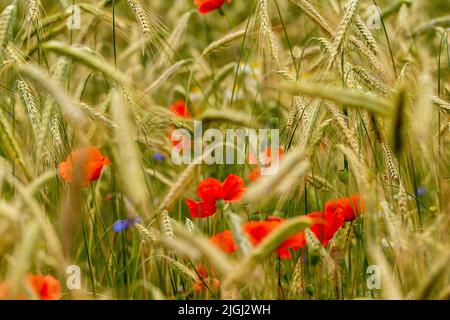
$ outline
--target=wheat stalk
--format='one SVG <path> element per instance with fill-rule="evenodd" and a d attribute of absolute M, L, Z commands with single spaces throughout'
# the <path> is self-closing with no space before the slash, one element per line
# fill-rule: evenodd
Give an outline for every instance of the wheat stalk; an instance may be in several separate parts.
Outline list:
<path fill-rule="evenodd" d="M 243 224 L 242 220 L 239 216 L 234 213 L 230 212 L 227 212 L 227 216 L 229 219 L 232 230 L 233 238 L 235 240 L 241 251 L 244 256 L 248 255 L 251 250 L 252 247 L 247 236 L 243 231 L 242 224 Z"/>
<path fill-rule="evenodd" d="M 353 150 L 357 155 L 359 152 L 359 147 L 357 142 L 354 137 L 355 135 L 353 131 L 350 128 L 346 119 L 345 115 L 340 112 L 334 105 L 328 104 L 328 107 L 331 112 L 335 118 L 345 137 L 349 146 L 353 149 Z"/>
<path fill-rule="evenodd" d="M 189 232 L 194 233 L 199 232 L 199 228 L 196 225 L 191 219 L 186 217 L 185 220 L 185 224 L 186 228 Z"/>
<path fill-rule="evenodd" d="M 293 129 L 297 122 L 298 115 L 300 114 L 300 109 L 299 105 L 300 101 L 299 102 L 295 101 L 298 99 L 299 100 L 301 99 L 296 97 L 298 96 L 295 96 L 287 118 L 286 127 L 288 131 L 288 132 L 292 132 Z"/>
<path fill-rule="evenodd" d="M 154 13 L 153 13 L 147 8 L 138 0 L 126 0 L 133 13 L 137 21 L 141 31 L 144 37 L 143 42 L 143 48 L 147 43 L 151 43 L 156 46 L 160 43 L 163 36 L 165 32 L 165 28 L 164 26 Z"/>
<path fill-rule="evenodd" d="M 334 187 L 325 179 L 314 174 L 308 174 L 306 177 L 306 181 L 310 184 L 312 185 L 320 191 L 327 191 L 334 190 Z"/>
<path fill-rule="evenodd" d="M 48 152 L 48 156 L 55 155 L 55 156 L 62 152 L 63 142 L 61 131 L 61 116 L 57 109 L 57 104 L 50 94 L 44 105 L 41 118 L 41 124 L 40 129 L 37 135 L 37 141 L 38 159 L 40 160 L 43 153 L 46 148 L 44 146 L 49 135 L 49 132 L 54 142 L 53 146 L 47 148 Z M 53 74 L 53 78 L 58 82 L 64 85 L 69 76 L 72 64 L 72 60 L 65 58 L 60 58 L 56 64 Z"/>
<path fill-rule="evenodd" d="M 100 123 L 110 130 L 113 130 L 117 128 L 116 124 L 108 117 L 100 111 L 84 103 L 80 103 L 80 108 L 84 110 L 87 116 L 89 116 L 91 119 Z"/>
<path fill-rule="evenodd" d="M 96 57 L 83 51 L 84 50 L 69 47 L 62 43 L 53 41 L 50 41 L 43 45 L 44 49 L 56 52 L 56 53 L 64 55 L 71 58 L 75 61 L 81 62 L 87 66 L 103 73 L 107 76 L 116 81 L 120 84 L 125 86 L 130 83 L 128 76 L 124 74 L 112 66 Z"/>
<path fill-rule="evenodd" d="M 10 292 L 9 294 L 12 299 L 16 297 L 23 291 L 25 283 L 23 281 L 32 263 L 32 257 L 40 235 L 40 230 L 39 225 L 35 222 L 30 222 L 25 228 L 22 240 L 17 246 L 9 266 L 7 276 L 8 282 L 11 286 Z"/>
<path fill-rule="evenodd" d="M 278 69 L 279 63 L 279 58 L 278 49 L 275 36 L 272 30 L 271 22 L 269 5 L 267 0 L 258 0 L 258 3 L 256 11 L 259 40 L 259 43 L 263 51 L 268 57 L 270 62 L 273 63 Z"/>
<path fill-rule="evenodd" d="M 177 25 L 170 35 L 167 40 L 167 46 L 164 47 L 161 53 L 160 59 L 156 63 L 156 68 L 160 68 L 164 67 L 171 62 L 176 52 L 180 49 L 184 42 L 186 31 L 188 27 L 189 21 L 194 11 L 189 11 L 182 16 L 179 20 Z"/>
<path fill-rule="evenodd" d="M 353 35 L 348 38 L 348 41 L 353 47 L 357 49 L 357 51 L 361 56 L 363 58 L 367 61 L 368 61 L 373 70 L 377 72 L 381 77 L 385 78 L 386 74 L 386 72 L 384 68 L 378 59 L 373 53 L 373 52 L 366 47 L 363 42 L 354 36 Z"/>
<path fill-rule="evenodd" d="M 364 22 L 359 15 L 356 15 L 354 19 L 357 30 L 358 30 L 361 37 L 372 52 L 376 55 L 378 54 L 378 47 L 377 43 L 370 30 L 369 30 Z"/>
<path fill-rule="evenodd" d="M 23 172 L 26 179 L 31 177 L 30 167 L 26 164 L 25 158 L 19 146 L 20 145 L 14 136 L 12 129 L 5 116 L 3 110 L 0 110 L 0 139 L 2 148 L 5 152 L 7 157 L 14 163 L 17 163 Z"/>
<path fill-rule="evenodd" d="M 115 133 L 115 140 L 118 152 L 118 158 L 122 174 L 122 181 L 124 186 L 124 190 L 130 199 L 137 205 L 141 212 L 148 214 L 147 198 L 148 199 L 146 182 L 144 174 L 141 166 L 139 152 L 136 142 L 136 132 L 131 115 L 124 102 L 122 95 L 116 88 L 112 90 L 111 106 L 113 118 L 117 126 Z"/>
<path fill-rule="evenodd" d="M 305 14 L 318 26 L 320 27 L 322 31 L 326 34 L 327 37 L 331 37 L 334 33 L 332 28 L 329 24 L 310 3 L 308 0 L 289 0 L 293 3 L 302 9 Z"/>
<path fill-rule="evenodd" d="M 393 156 L 389 147 L 386 142 L 382 141 L 381 145 L 387 166 L 390 179 L 395 182 L 398 181 L 399 178 L 397 173 L 398 171 L 397 167 L 397 163 Z"/>
<path fill-rule="evenodd" d="M 402 215 L 405 218 L 408 210 L 407 201 L 407 195 L 406 191 L 402 182 L 400 180 L 399 187 L 398 197 L 397 206 L 398 210 Z"/>
<path fill-rule="evenodd" d="M 161 212 L 160 217 L 161 230 L 163 235 L 168 239 L 172 239 L 174 238 L 174 234 L 173 229 L 171 223 L 171 218 L 170 218 L 168 213 L 167 210 L 165 210 Z"/>
<path fill-rule="evenodd" d="M 18 67 L 19 73 L 31 80 L 40 87 L 47 91 L 47 92 L 60 107 L 63 114 L 67 121 L 75 128 L 79 128 L 78 136 L 82 141 L 86 139 L 82 128 L 87 123 L 87 119 L 81 109 L 75 104 L 70 96 L 64 88 L 55 80 L 50 78 L 47 73 L 38 67 L 30 64 L 25 64 Z M 45 136 L 42 132 L 48 130 L 43 127 L 47 125 L 47 121 L 51 121 L 52 110 L 48 111 L 49 108 L 44 108 L 41 125 L 42 128 L 41 135 L 38 141 L 45 142 Z M 40 153 L 42 150 L 38 150 Z"/>
<path fill-rule="evenodd" d="M 368 72 L 364 67 L 360 66 L 352 66 L 353 71 L 358 77 L 367 87 L 380 93 L 384 96 L 386 96 L 389 92 L 389 90 L 387 86 L 382 82 Z"/>
<path fill-rule="evenodd" d="M 159 238 L 157 234 L 155 234 L 152 230 L 148 229 L 141 224 L 135 224 L 135 227 L 143 237 L 144 239 L 150 243 L 157 243 L 159 242 Z"/>
<path fill-rule="evenodd" d="M 412 35 L 414 36 L 418 36 L 424 33 L 437 27 L 445 27 L 450 25 L 450 15 L 446 15 L 448 16 L 444 16 L 431 19 L 420 25 L 412 31 Z"/>
<path fill-rule="evenodd" d="M 333 259 L 332 259 L 315 234 L 308 229 L 305 229 L 305 236 L 307 244 L 309 254 L 314 254 L 318 255 L 321 259 L 326 271 L 329 275 L 333 275 L 336 270 L 336 265 Z"/>
<path fill-rule="evenodd" d="M 27 188 L 13 177 L 8 175 L 7 179 L 15 188 L 17 192 L 17 195 L 23 207 L 28 209 L 31 215 L 40 227 L 41 233 L 46 243 L 49 253 L 55 260 L 60 275 L 65 273 L 66 261 L 64 255 L 62 246 L 56 233 L 46 214 L 43 209 Z"/>
<path fill-rule="evenodd" d="M 105 113 L 106 113 L 107 110 L 111 103 L 111 94 L 109 94 L 107 98 L 100 106 L 96 112 L 100 113 L 101 115 L 106 117 Z M 96 122 L 92 124 L 92 125 L 87 136 L 89 141 L 90 140 L 91 140 L 95 133 L 98 127 L 99 123 L 97 122 Z M 110 120 L 111 122 L 112 128 L 116 128 L 116 126 L 114 122 L 109 118 L 107 118 L 109 122 Z"/>
<path fill-rule="evenodd" d="M 40 112 L 38 105 L 38 101 L 35 95 L 34 90 L 24 81 L 18 79 L 17 86 L 21 99 L 27 110 L 28 115 L 35 135 L 39 134 L 40 128 L 40 123 L 41 119 Z"/>
<path fill-rule="evenodd" d="M 317 130 L 311 140 L 310 153 L 310 154 L 314 154 L 316 151 L 316 149 L 322 141 L 325 136 L 327 130 L 331 125 L 333 119 L 329 119 L 322 122 L 317 129 Z"/>
<path fill-rule="evenodd" d="M 280 166 L 278 172 L 274 175 L 263 176 L 261 179 L 248 189 L 244 197 L 244 201 L 252 204 L 263 205 L 273 197 L 277 195 L 280 195 L 286 192 L 285 187 L 297 183 L 301 176 L 306 175 L 309 169 L 309 161 L 304 160 L 305 152 L 302 147 L 296 147 L 296 149 L 289 152 L 280 162 Z M 267 190 L 271 190 L 270 194 Z"/>
<path fill-rule="evenodd" d="M 4 50 L 5 50 L 12 35 L 12 31 L 14 22 L 16 17 L 17 8 L 16 1 L 13 1 L 13 3 L 7 6 L 3 11 L 0 16 L 0 63 L 3 63 Z"/>
<path fill-rule="evenodd" d="M 153 83 L 144 90 L 143 95 L 150 95 L 160 88 L 161 85 L 172 76 L 181 68 L 189 63 L 189 60 L 182 60 L 175 63 L 171 66 L 166 69 Z"/>
<path fill-rule="evenodd" d="M 192 180 L 197 169 L 198 165 L 195 163 L 188 165 L 185 169 L 179 176 L 177 180 L 166 194 L 166 195 L 161 202 L 159 206 L 159 210 L 170 210 L 174 204 L 178 199 L 181 195 L 184 189 Z"/>
<path fill-rule="evenodd" d="M 290 289 L 290 293 L 291 295 L 295 294 L 299 294 L 302 290 L 303 278 L 303 256 L 300 256 L 295 265 L 293 271 L 291 279 Z"/>
<path fill-rule="evenodd" d="M 356 154 L 352 149 L 346 146 L 342 145 L 338 145 L 337 148 L 347 157 L 349 164 L 357 183 L 358 189 L 364 192 L 370 189 L 369 177 L 367 172 L 367 168 L 363 162 L 360 155 Z"/>
<path fill-rule="evenodd" d="M 243 37 L 247 34 L 247 30 L 246 29 L 242 29 L 240 30 L 234 31 L 227 34 L 223 37 L 211 43 L 203 50 L 202 55 L 207 55 L 219 50 L 219 49 L 223 48 L 238 39 Z"/>
<path fill-rule="evenodd" d="M 39 37 L 38 41 L 44 40 L 42 35 L 43 31 L 41 24 L 41 18 L 42 10 L 43 6 L 40 0 L 28 0 L 25 9 L 26 11 L 24 23 L 27 30 L 27 36 L 29 41 L 32 30 L 35 30 Z"/>
<path fill-rule="evenodd" d="M 344 40 L 348 32 L 350 25 L 354 18 L 357 13 L 357 10 L 359 6 L 360 0 L 349 0 L 345 6 L 344 14 L 337 28 L 337 30 L 334 36 L 330 57 L 330 63 L 333 64 L 340 51 L 344 42 Z"/>
<path fill-rule="evenodd" d="M 362 93 L 352 89 L 345 88 L 341 88 L 334 86 L 325 86 L 304 81 L 301 83 L 288 83 L 283 87 L 297 95 L 300 92 L 307 96 L 320 98 L 326 100 L 333 101 L 336 103 L 350 107 L 362 108 L 370 112 L 384 116 L 388 115 L 392 112 L 393 108 L 392 102 L 383 98 Z"/>

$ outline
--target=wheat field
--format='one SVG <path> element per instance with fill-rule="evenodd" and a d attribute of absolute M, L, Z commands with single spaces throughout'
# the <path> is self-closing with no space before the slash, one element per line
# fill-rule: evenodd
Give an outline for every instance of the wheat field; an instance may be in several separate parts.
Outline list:
<path fill-rule="evenodd" d="M 0 299 L 81 299 L 122 300 L 249 299 L 253 300 L 450 299 L 450 2 L 446 0 L 98 0 L 0 0 Z M 280 133 L 278 153 L 273 149 L 243 150 L 245 160 L 278 154 L 280 167 L 274 174 L 263 175 L 263 166 L 257 162 L 209 163 L 213 152 L 203 151 L 188 163 L 175 163 L 173 154 L 192 146 L 191 135 L 174 137 L 173 132 L 196 133 L 196 123 L 220 133 L 241 129 Z M 223 156 L 220 147 L 214 153 L 215 160 Z M 193 142 L 208 145 L 204 138 Z"/>

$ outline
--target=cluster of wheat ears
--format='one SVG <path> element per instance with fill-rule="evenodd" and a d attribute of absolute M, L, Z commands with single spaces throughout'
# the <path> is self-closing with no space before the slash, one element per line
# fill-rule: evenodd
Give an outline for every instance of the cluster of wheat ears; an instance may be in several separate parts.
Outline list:
<path fill-rule="evenodd" d="M 450 6 L 447 0 L 234 0 L 207 14 L 200 14 L 192 0 L 0 0 L 0 283 L 8 283 L 12 293 L 27 292 L 26 274 L 49 274 L 61 282 L 61 299 L 450 299 Z M 284 152 L 278 173 L 251 182 L 246 178 L 251 165 L 174 165 L 170 158 L 173 146 L 168 137 L 171 128 L 193 129 L 192 119 L 201 120 L 205 128 L 279 128 Z M 364 213 L 354 221 L 346 224 L 325 247 L 310 236 L 306 246 L 284 261 L 277 256 L 276 248 L 293 233 L 307 227 L 302 215 L 321 210 L 326 200 L 347 196 L 358 192 L 364 200 Z M 246 179 L 245 197 L 210 218 L 192 219 L 184 200 L 195 195 L 195 187 L 203 178 L 214 177 L 222 181 L 231 172 Z M 57 167 L 73 150 L 85 146 L 96 146 L 112 161 L 88 188 L 77 188 L 58 177 Z M 252 248 L 239 226 L 247 220 L 261 220 L 274 215 L 287 220 L 259 245 Z M 232 229 L 240 250 L 229 256 L 210 243 L 209 237 L 225 229 Z M 185 100 L 193 118 L 176 117 L 168 107 L 177 100 Z M 67 268 L 74 265 L 81 268 L 79 288 L 67 286 Z M 132 228 L 114 233 L 114 221 L 140 217 Z M 370 286 L 369 265 L 378 270 L 379 286 Z M 208 268 L 208 278 L 198 267 Z M 70 18 L 79 13 L 80 21 Z M 368 21 L 379 23 L 375 28 Z"/>

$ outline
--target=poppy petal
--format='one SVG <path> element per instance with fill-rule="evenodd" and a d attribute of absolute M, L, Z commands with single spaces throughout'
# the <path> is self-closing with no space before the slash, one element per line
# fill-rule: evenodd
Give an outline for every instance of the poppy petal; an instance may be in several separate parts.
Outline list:
<path fill-rule="evenodd" d="M 205 266 L 201 265 L 199 266 L 198 266 L 196 270 L 198 274 L 194 288 L 195 291 L 199 292 L 207 288 L 206 285 L 211 286 L 217 290 L 220 286 L 220 281 L 216 278 L 215 277 L 214 272 L 210 272 Z"/>
<path fill-rule="evenodd" d="M 186 118 L 191 118 L 191 115 L 189 111 L 185 102 L 186 101 L 180 100 L 173 103 L 170 108 L 171 112 L 176 116 Z"/>
<path fill-rule="evenodd" d="M 330 214 L 337 211 L 342 212 L 345 221 L 351 221 L 355 219 L 364 209 L 364 204 L 362 199 L 359 194 L 354 194 L 351 198 L 349 197 L 341 198 L 328 201 L 325 203 L 324 208 L 325 213 Z"/>
<path fill-rule="evenodd" d="M 225 230 L 225 231 L 218 233 L 210 239 L 210 242 L 218 247 L 224 252 L 229 254 L 235 252 L 238 248 L 233 238 L 232 232 L 229 230 Z"/>
<path fill-rule="evenodd" d="M 222 195 L 224 200 L 226 201 L 230 201 L 231 202 L 240 200 L 245 190 L 244 187 L 244 180 L 240 177 L 236 175 L 232 174 L 231 174 L 229 175 L 228 175 L 222 186 Z"/>
<path fill-rule="evenodd" d="M 212 178 L 207 178 L 200 183 L 197 188 L 197 193 L 199 197 L 203 200 L 211 202 L 214 202 L 218 200 L 223 198 L 222 193 L 222 185 L 220 181 L 216 179 Z"/>
<path fill-rule="evenodd" d="M 274 230 L 278 227 L 283 223 L 283 219 L 276 217 L 270 217 L 264 221 L 251 221 L 243 225 L 244 230 L 247 234 L 251 242 L 255 245 L 257 245 Z M 282 259 L 289 259 L 292 257 L 291 250 L 297 251 L 302 248 L 306 245 L 306 241 L 305 236 L 303 231 L 292 236 L 283 242 L 277 249 L 278 256 Z"/>
<path fill-rule="evenodd" d="M 286 240 L 282 244 L 277 250 L 278 253 L 281 259 L 289 259 L 293 256 L 289 250 L 290 249 L 296 251 L 297 251 L 302 248 L 306 245 L 306 241 L 304 232 L 302 231 Z"/>
<path fill-rule="evenodd" d="M 38 275 L 28 274 L 28 283 L 40 300 L 58 300 L 60 296 L 61 292 L 60 282 L 56 279 L 49 275 L 44 276 L 42 275 Z"/>
<path fill-rule="evenodd" d="M 308 214 L 307 216 L 315 220 L 314 224 L 310 226 L 310 229 L 324 246 L 328 244 L 329 240 L 331 240 L 337 231 L 343 226 L 344 222 L 344 216 L 342 211 L 338 210 L 331 213 L 315 212 Z"/>
<path fill-rule="evenodd" d="M 210 12 L 219 8 L 224 4 L 225 0 L 194 0 L 194 2 L 198 7 L 200 13 L 205 14 Z"/>
<path fill-rule="evenodd" d="M 253 245 L 257 245 L 272 231 L 283 221 L 281 219 L 277 220 L 273 220 L 259 221 L 251 221 L 243 225 L 243 229 L 244 229 Z"/>
<path fill-rule="evenodd" d="M 58 172 L 61 178 L 70 183 L 77 181 L 81 187 L 86 187 L 93 181 L 99 179 L 102 170 L 104 166 L 110 164 L 109 159 L 103 156 L 98 148 L 94 147 L 86 147 L 74 151 L 67 157 L 66 161 L 59 164 L 58 168 Z M 79 170 L 81 177 L 76 177 L 79 179 L 74 179 L 74 171 Z"/>
<path fill-rule="evenodd" d="M 204 201 L 197 202 L 191 199 L 186 199 L 186 203 L 189 209 L 190 213 L 193 218 L 203 218 L 208 217 L 214 215 L 217 210 L 215 203 Z"/>

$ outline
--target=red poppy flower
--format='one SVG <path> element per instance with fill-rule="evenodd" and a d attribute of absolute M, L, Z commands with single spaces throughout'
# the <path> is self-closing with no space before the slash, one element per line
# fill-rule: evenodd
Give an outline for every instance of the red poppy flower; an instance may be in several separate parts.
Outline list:
<path fill-rule="evenodd" d="M 274 217 L 270 217 L 264 221 L 251 221 L 243 225 L 243 229 L 252 244 L 256 246 L 283 222 L 282 218 Z M 281 259 L 288 259 L 292 257 L 289 249 L 298 250 L 306 244 L 303 231 L 286 240 L 278 247 L 277 251 Z M 236 245 L 230 230 L 226 230 L 213 236 L 210 241 L 221 249 L 226 253 L 232 253 L 236 251 L 238 247 Z"/>
<path fill-rule="evenodd" d="M 98 148 L 94 147 L 86 147 L 74 151 L 67 157 L 66 162 L 59 163 L 59 176 L 71 184 L 75 181 L 80 182 L 80 187 L 87 187 L 92 182 L 99 179 L 102 170 L 105 165 L 109 165 L 110 163 L 109 159 L 103 156 Z M 79 179 L 74 179 L 74 170 L 79 170 L 82 175 Z"/>
<path fill-rule="evenodd" d="M 41 300 L 59 300 L 61 292 L 60 282 L 56 279 L 49 275 L 38 275 L 28 274 L 27 280 L 29 287 L 36 296 Z M 0 286 L 0 300 L 2 300 L 15 297 L 9 297 L 9 285 L 6 283 L 2 283 Z M 19 294 L 18 297 L 19 299 L 23 300 L 25 296 L 24 294 Z"/>
<path fill-rule="evenodd" d="M 28 281 L 33 290 L 38 296 L 42 300 L 55 300 L 59 299 L 61 293 L 60 282 L 54 278 L 50 275 L 38 275 L 28 274 Z"/>
<path fill-rule="evenodd" d="M 322 243 L 323 245 L 327 245 L 336 233 L 344 224 L 344 217 L 342 213 L 338 212 L 333 212 L 326 214 L 322 212 L 312 212 L 306 216 L 312 218 L 314 222 L 310 227 L 310 229 Z M 243 225 L 244 230 L 249 236 L 250 240 L 254 245 L 258 245 L 267 235 L 280 225 L 283 221 L 282 219 L 275 217 L 271 217 L 264 221 L 251 221 Z M 306 245 L 306 240 L 304 231 L 301 231 L 283 242 L 277 249 L 280 258 L 285 259 L 291 258 L 291 254 L 290 250 L 297 251 Z"/>
<path fill-rule="evenodd" d="M 205 201 L 214 202 L 222 198 L 222 184 L 219 180 L 212 178 L 208 178 L 200 182 L 197 188 L 197 195 L 202 199 Z"/>
<path fill-rule="evenodd" d="M 231 3 L 231 0 L 194 0 L 194 4 L 197 6 L 200 13 L 205 14 L 220 8 L 225 2 L 230 3 Z"/>
<path fill-rule="evenodd" d="M 228 254 L 235 252 L 238 248 L 233 238 L 232 232 L 229 230 L 225 230 L 225 231 L 218 233 L 210 239 L 210 242 L 221 249 L 224 252 Z"/>
<path fill-rule="evenodd" d="M 325 203 L 324 210 L 326 213 L 339 212 L 343 214 L 345 221 L 351 221 L 355 219 L 357 215 L 361 214 L 364 210 L 364 202 L 362 198 L 361 198 L 359 194 L 355 194 L 351 197 L 346 197 L 328 201 Z"/>
<path fill-rule="evenodd" d="M 327 212 L 329 213 L 317 212 L 309 213 L 307 216 L 314 219 L 315 223 L 310 226 L 310 230 L 314 233 L 321 243 L 325 246 L 328 244 L 329 240 L 331 240 L 337 231 L 343 226 L 344 222 L 344 215 L 339 210 L 335 212 Z"/>
<path fill-rule="evenodd" d="M 305 215 L 313 220 L 313 223 L 310 227 L 311 232 L 319 239 L 324 246 L 331 240 L 336 233 L 344 224 L 344 210 L 330 210 L 327 212 L 313 212 Z M 249 221 L 243 225 L 243 230 L 247 235 L 251 243 L 255 246 L 259 245 L 270 233 L 282 224 L 284 220 L 278 217 L 270 217 L 264 221 Z M 281 259 L 290 259 L 292 256 L 291 251 L 297 251 L 306 245 L 306 240 L 304 230 L 286 239 L 277 249 L 277 253 Z M 211 242 L 219 247 L 226 253 L 233 253 L 238 249 L 232 236 L 231 231 L 227 230 L 212 237 Z"/>
<path fill-rule="evenodd" d="M 186 199 L 186 203 L 189 209 L 190 213 L 193 218 L 205 218 L 214 215 L 217 210 L 217 206 L 216 206 L 215 202 L 203 201 L 197 202 L 191 199 Z"/>
<path fill-rule="evenodd" d="M 186 101 L 180 100 L 175 102 L 170 106 L 170 108 L 171 112 L 176 116 L 184 118 L 191 118 L 191 115 L 189 111 L 185 102 Z"/>
<path fill-rule="evenodd" d="M 274 230 L 278 227 L 283 223 L 283 219 L 276 217 L 270 217 L 264 221 L 251 221 L 243 225 L 244 230 L 249 237 L 250 241 L 256 246 L 257 245 Z M 282 259 L 290 259 L 292 256 L 290 249 L 296 251 L 300 249 L 306 245 L 306 241 L 305 239 L 304 232 L 302 231 L 289 238 L 282 243 L 277 249 L 278 256 Z"/>
<path fill-rule="evenodd" d="M 217 211 L 216 201 L 221 200 L 228 202 L 234 202 L 240 200 L 245 190 L 244 186 L 244 182 L 242 178 L 230 173 L 222 184 L 218 179 L 210 178 L 204 180 L 197 186 L 197 193 L 201 201 L 197 202 L 191 199 L 186 199 L 186 203 L 190 210 L 191 216 L 197 218 L 204 218 L 212 215 Z"/>
<path fill-rule="evenodd" d="M 253 245 L 257 245 L 271 232 L 282 223 L 282 219 L 277 217 L 270 217 L 264 221 L 250 221 L 244 224 L 243 227 Z"/>
<path fill-rule="evenodd" d="M 197 273 L 198 273 L 196 281 L 194 288 L 195 291 L 199 292 L 207 288 L 206 285 L 211 286 L 217 290 L 220 286 L 220 281 L 215 277 L 214 272 L 211 272 L 212 279 L 210 279 L 210 273 L 206 267 L 202 265 L 201 265 L 196 268 Z"/>

